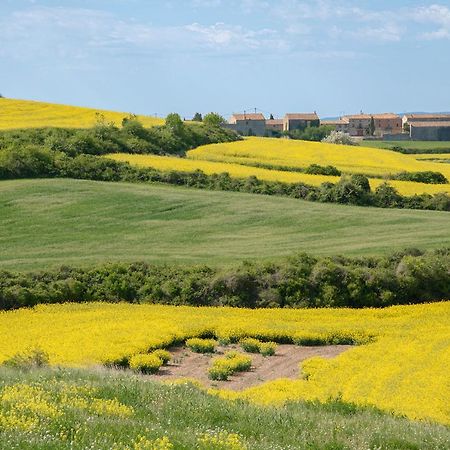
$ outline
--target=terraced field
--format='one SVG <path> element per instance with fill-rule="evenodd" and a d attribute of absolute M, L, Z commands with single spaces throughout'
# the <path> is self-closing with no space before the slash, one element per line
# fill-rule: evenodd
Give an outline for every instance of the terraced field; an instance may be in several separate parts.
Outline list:
<path fill-rule="evenodd" d="M 193 171 L 198 169 L 208 174 L 228 172 L 232 177 L 241 178 L 255 176 L 262 180 L 292 183 L 301 182 L 309 185 L 318 186 L 324 182 L 334 183 L 340 178 L 335 176 L 311 175 L 288 170 L 293 169 L 304 169 L 312 164 L 335 166 L 345 174 L 363 173 L 369 176 L 371 188 L 375 189 L 390 176 L 404 171 L 409 172 L 435 171 L 441 173 L 450 181 L 450 165 L 422 160 L 411 155 L 405 155 L 388 150 L 280 139 L 260 138 L 248 138 L 242 141 L 202 146 L 188 152 L 187 158 L 164 157 L 151 155 L 112 154 L 107 157 L 120 161 L 125 161 L 137 166 L 154 168 L 165 171 L 175 170 L 184 171 Z M 446 193 L 450 193 L 450 184 L 429 184 L 388 179 L 388 182 L 403 195 Z M 282 167 L 286 170 L 276 170 Z"/>
<path fill-rule="evenodd" d="M 37 269 L 65 265 L 86 265 L 107 261 L 132 261 L 222 264 L 230 264 L 245 259 L 272 259 L 302 251 L 320 255 L 341 254 L 355 255 L 384 253 L 407 247 L 434 248 L 450 244 L 450 232 L 448 212 L 368 208 L 309 202 L 293 199 L 238 193 L 206 191 L 171 186 L 97 182 L 74 180 L 53 179 L 0 181 L 0 269 Z"/>
<path fill-rule="evenodd" d="M 121 125 L 123 118 L 128 117 L 130 113 L 118 112 L 89 108 L 24 100 L 20 100 L 0 98 L 0 130 L 24 128 L 58 127 L 77 128 L 87 128 L 92 126 L 98 121 L 98 114 L 100 114 L 109 122 L 113 122 L 117 125 Z M 165 120 L 154 117 L 141 115 L 137 118 L 146 126 L 162 125 Z"/>

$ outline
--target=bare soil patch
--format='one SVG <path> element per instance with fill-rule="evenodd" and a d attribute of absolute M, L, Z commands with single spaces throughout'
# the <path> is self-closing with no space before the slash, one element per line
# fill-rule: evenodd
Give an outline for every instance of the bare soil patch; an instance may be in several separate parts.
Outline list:
<path fill-rule="evenodd" d="M 227 381 L 213 381 L 208 378 L 208 369 L 211 364 L 211 360 L 229 350 L 242 350 L 236 344 L 224 347 L 218 347 L 215 354 L 201 354 L 195 353 L 184 347 L 171 348 L 172 360 L 168 365 L 161 368 L 158 374 L 149 377 L 160 381 L 189 377 L 198 380 L 204 385 L 208 387 L 224 388 L 238 391 L 264 382 L 281 378 L 297 379 L 299 375 L 299 364 L 304 360 L 314 356 L 320 356 L 326 358 L 332 358 L 353 347 L 349 345 L 335 345 L 310 347 L 293 345 L 279 345 L 274 356 L 264 357 L 259 354 L 248 354 L 252 359 L 252 369 L 248 372 L 237 373 Z"/>

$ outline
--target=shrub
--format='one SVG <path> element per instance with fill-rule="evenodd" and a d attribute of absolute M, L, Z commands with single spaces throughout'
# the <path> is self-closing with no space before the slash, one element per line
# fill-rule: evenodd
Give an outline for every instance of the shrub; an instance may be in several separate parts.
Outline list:
<path fill-rule="evenodd" d="M 448 180 L 442 173 L 434 171 L 424 171 L 422 172 L 402 172 L 392 176 L 392 179 L 430 184 L 448 184 Z"/>
<path fill-rule="evenodd" d="M 163 361 L 157 356 L 153 354 L 138 354 L 131 357 L 129 361 L 129 366 L 133 371 L 138 372 L 145 374 L 152 374 L 156 373 L 163 364 Z"/>
<path fill-rule="evenodd" d="M 265 356 L 273 356 L 278 345 L 274 342 L 261 342 L 260 340 L 253 338 L 245 338 L 240 341 L 240 345 L 243 350 L 250 353 L 259 353 Z"/>
<path fill-rule="evenodd" d="M 237 372 L 248 371 L 251 367 L 252 362 L 251 358 L 236 351 L 230 351 L 226 353 L 225 352 L 224 357 L 213 359 L 212 365 L 208 371 L 208 375 L 210 379 L 217 380 L 227 380 L 229 376 Z"/>
<path fill-rule="evenodd" d="M 305 173 L 310 174 L 322 175 L 333 176 L 341 176 L 341 171 L 339 170 L 335 167 L 330 165 L 326 166 L 322 166 L 317 164 L 311 164 L 305 169 Z"/>
<path fill-rule="evenodd" d="M 212 339 L 193 338 L 186 340 L 186 346 L 192 351 L 198 353 L 214 353 L 215 349 L 217 345 L 217 341 Z"/>
<path fill-rule="evenodd" d="M 277 348 L 277 344 L 274 342 L 264 342 L 260 344 L 259 351 L 263 356 L 274 356 Z"/>
<path fill-rule="evenodd" d="M 153 355 L 157 357 L 162 361 L 163 365 L 167 364 L 171 359 L 172 357 L 171 353 L 169 351 L 162 349 L 158 349 L 150 353 Z"/>
<path fill-rule="evenodd" d="M 25 370 L 29 370 L 34 368 L 38 368 L 46 366 L 49 364 L 49 357 L 47 353 L 42 350 L 38 348 L 34 348 L 15 355 L 2 363 L 6 366 L 18 369 Z"/>
<path fill-rule="evenodd" d="M 243 350 L 250 353 L 259 353 L 260 349 L 261 342 L 259 340 L 252 338 L 245 338 L 240 341 L 240 345 Z"/>
<path fill-rule="evenodd" d="M 321 142 L 334 144 L 345 145 L 359 145 L 357 141 L 352 138 L 347 134 L 340 131 L 335 131 L 333 130 L 328 136 L 324 138 Z"/>

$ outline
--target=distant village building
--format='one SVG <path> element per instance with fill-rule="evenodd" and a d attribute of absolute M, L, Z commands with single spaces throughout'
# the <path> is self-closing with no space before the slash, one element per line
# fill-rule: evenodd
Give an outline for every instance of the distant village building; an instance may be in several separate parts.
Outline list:
<path fill-rule="evenodd" d="M 283 130 L 283 119 L 269 119 L 267 120 L 266 121 L 266 134 L 270 136 L 279 135 Z"/>
<path fill-rule="evenodd" d="M 264 136 L 266 129 L 266 121 L 264 115 L 260 113 L 245 113 L 243 114 L 233 114 L 230 119 L 226 127 L 232 129 L 238 133 L 242 135 L 249 136 Z"/>
<path fill-rule="evenodd" d="M 339 132 L 348 133 L 349 131 L 349 121 L 345 118 L 339 118 L 341 119 L 329 120 L 322 120 L 320 121 L 320 125 L 328 126 L 333 127 L 334 130 Z"/>
<path fill-rule="evenodd" d="M 414 122 L 435 122 L 450 121 L 450 114 L 440 113 L 426 113 L 422 114 L 405 114 L 402 118 L 402 127 L 407 130 L 409 125 Z"/>
<path fill-rule="evenodd" d="M 320 120 L 315 111 L 312 113 L 287 113 L 283 120 L 283 130 L 288 131 L 301 130 L 311 126 L 320 126 Z"/>
<path fill-rule="evenodd" d="M 373 117 L 375 127 L 374 136 L 378 136 L 381 137 L 386 134 L 401 134 L 403 131 L 401 117 L 393 113 L 369 114 L 362 114 L 350 115 L 345 116 L 341 119 L 348 120 L 348 133 L 352 136 L 370 136 L 370 124 Z"/>
<path fill-rule="evenodd" d="M 410 127 L 410 138 L 413 140 L 436 141 L 450 141 L 450 115 L 449 120 L 445 121 L 444 120 L 436 121 L 414 121 L 408 122 Z"/>

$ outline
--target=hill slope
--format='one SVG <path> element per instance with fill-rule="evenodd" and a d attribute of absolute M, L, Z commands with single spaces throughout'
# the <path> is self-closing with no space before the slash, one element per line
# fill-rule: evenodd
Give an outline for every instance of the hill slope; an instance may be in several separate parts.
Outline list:
<path fill-rule="evenodd" d="M 121 124 L 123 118 L 128 116 L 129 113 L 109 111 L 90 108 L 23 100 L 0 98 L 0 129 L 32 128 L 39 127 L 56 127 L 79 128 L 85 128 L 93 126 L 97 120 L 97 113 L 102 114 L 107 121 L 113 121 L 117 126 Z M 149 116 L 138 116 L 139 120 L 146 126 L 163 125 L 163 119 Z"/>
<path fill-rule="evenodd" d="M 98 182 L 54 179 L 0 181 L 0 269 L 37 269 L 66 264 L 77 265 L 91 264 L 102 261 L 131 261 L 227 264 L 243 259 L 262 258 L 272 259 L 302 251 L 318 254 L 369 254 L 382 253 L 406 247 L 432 248 L 450 244 L 450 234 L 448 212 L 379 209 L 315 203 L 293 199 L 237 193 L 206 191 L 169 186 Z"/>

